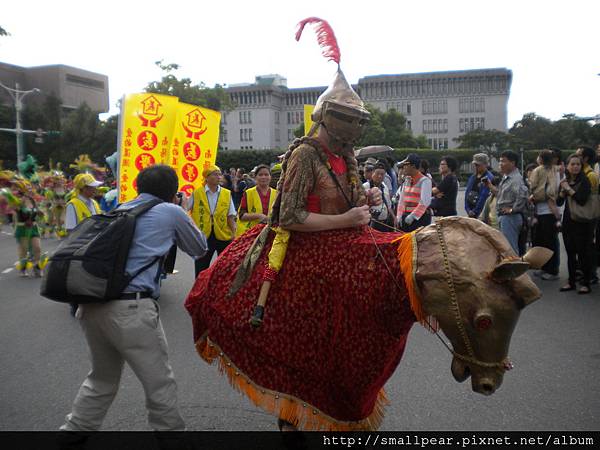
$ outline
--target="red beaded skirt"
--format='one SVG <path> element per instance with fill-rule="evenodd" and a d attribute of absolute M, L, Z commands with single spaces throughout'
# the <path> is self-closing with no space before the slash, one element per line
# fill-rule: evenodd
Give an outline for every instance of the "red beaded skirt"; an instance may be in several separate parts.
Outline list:
<path fill-rule="evenodd" d="M 274 233 L 270 237 L 249 280 L 234 296 L 227 295 L 237 270 L 262 227 L 258 225 L 234 241 L 210 268 L 200 274 L 184 305 L 192 317 L 195 345 L 200 356 L 209 363 L 217 362 L 233 386 L 261 408 L 306 430 L 357 430 L 378 429 L 383 418 L 386 401 L 383 386 L 400 363 L 409 330 L 415 321 L 398 259 L 398 244 L 393 242 L 401 233 L 381 233 L 366 227 L 314 233 L 292 232 L 283 266 L 270 289 L 262 325 L 254 329 L 249 323 L 261 286 Z"/>

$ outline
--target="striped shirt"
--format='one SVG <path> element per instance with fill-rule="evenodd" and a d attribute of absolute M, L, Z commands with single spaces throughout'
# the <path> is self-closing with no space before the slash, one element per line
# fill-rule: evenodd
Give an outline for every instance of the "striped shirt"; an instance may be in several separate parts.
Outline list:
<path fill-rule="evenodd" d="M 423 216 L 431 204 L 432 184 L 431 179 L 419 172 L 408 181 L 405 181 L 398 191 L 398 217 L 402 217 L 403 214 L 410 213 L 418 220 Z"/>

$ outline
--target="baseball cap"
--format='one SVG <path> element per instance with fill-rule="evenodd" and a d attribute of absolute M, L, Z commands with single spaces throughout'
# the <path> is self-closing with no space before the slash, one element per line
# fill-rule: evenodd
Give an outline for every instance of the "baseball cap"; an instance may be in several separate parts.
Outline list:
<path fill-rule="evenodd" d="M 487 155 L 483 153 L 478 153 L 473 156 L 473 159 L 472 164 L 479 165 L 484 165 L 489 166 L 489 159 Z"/>
<path fill-rule="evenodd" d="M 413 153 L 409 153 L 404 160 L 401 161 L 397 164 L 400 166 L 408 165 L 408 164 L 412 165 L 416 167 L 419 167 L 420 163 L 420 158 L 417 154 Z"/>
<path fill-rule="evenodd" d="M 78 178 L 75 182 L 76 187 L 80 189 L 81 189 L 87 186 L 92 187 L 97 187 L 103 184 L 102 182 L 95 179 L 92 175 L 87 173 L 84 173 L 75 178 Z"/>

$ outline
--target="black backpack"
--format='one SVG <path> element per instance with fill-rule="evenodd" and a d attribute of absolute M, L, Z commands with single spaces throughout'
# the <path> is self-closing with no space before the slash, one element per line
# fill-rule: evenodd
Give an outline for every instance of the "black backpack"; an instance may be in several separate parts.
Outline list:
<path fill-rule="evenodd" d="M 126 210 L 114 210 L 105 214 L 94 215 L 85 219 L 73 229 L 50 258 L 44 272 L 40 290 L 41 295 L 54 301 L 80 304 L 105 302 L 119 298 L 131 280 L 155 263 L 156 259 L 134 274 L 127 273 L 125 269 L 138 217 L 163 201 L 155 199 Z"/>

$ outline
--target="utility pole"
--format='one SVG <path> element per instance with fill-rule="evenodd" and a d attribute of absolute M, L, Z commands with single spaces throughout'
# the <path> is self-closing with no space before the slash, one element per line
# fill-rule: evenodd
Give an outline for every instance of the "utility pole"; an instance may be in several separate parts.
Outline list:
<path fill-rule="evenodd" d="M 23 161 L 24 159 L 23 134 L 37 133 L 33 130 L 23 130 L 21 127 L 21 119 L 20 114 L 23 106 L 22 101 L 24 97 L 33 92 L 40 93 L 40 89 L 36 88 L 26 91 L 19 90 L 19 84 L 15 82 L 15 89 L 12 89 L 4 85 L 0 82 L 0 86 L 6 90 L 12 98 L 14 102 L 16 113 L 16 125 L 14 129 L 0 128 L 0 131 L 5 131 L 14 133 L 16 135 L 17 153 L 17 165 Z"/>

